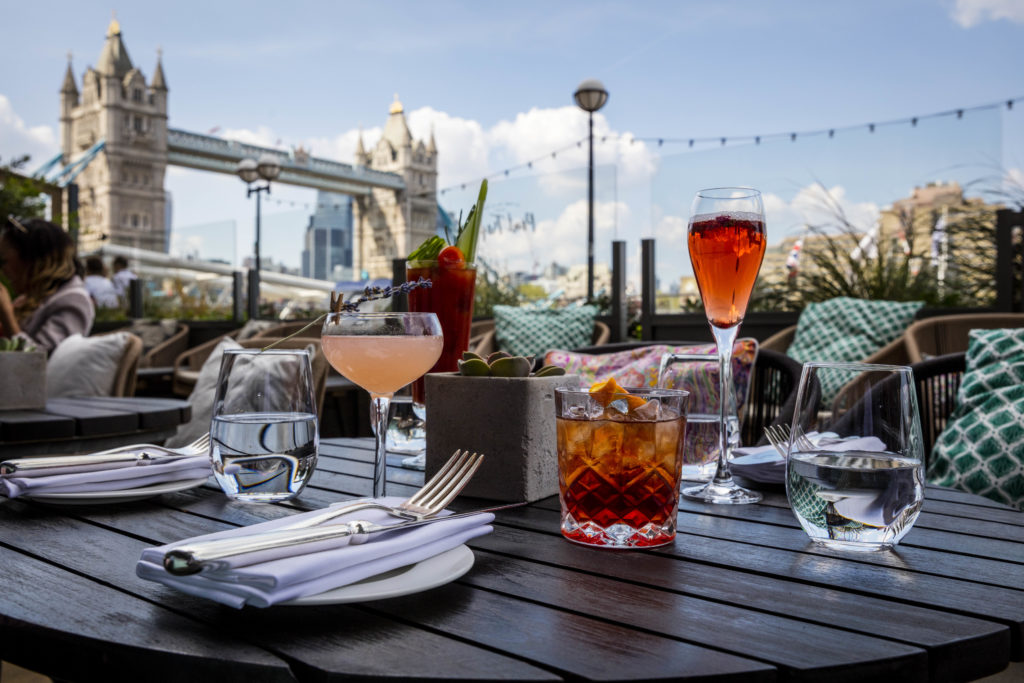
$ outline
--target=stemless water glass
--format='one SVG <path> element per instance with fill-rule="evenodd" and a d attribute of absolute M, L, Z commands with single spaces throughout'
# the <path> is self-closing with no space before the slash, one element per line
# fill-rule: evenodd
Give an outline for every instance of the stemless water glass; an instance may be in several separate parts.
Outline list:
<path fill-rule="evenodd" d="M 215 478 L 225 493 L 234 499 L 257 502 L 286 500 L 297 496 L 309 480 L 316 466 L 318 449 L 318 421 L 315 407 L 310 359 L 306 350 L 289 350 L 229 349 L 223 355 L 217 386 L 210 435 Z"/>
<path fill-rule="evenodd" d="M 924 494 L 924 449 L 913 375 L 909 367 L 852 363 L 814 363 L 805 363 L 799 385 L 786 471 L 786 490 L 795 517 L 814 542 L 839 549 L 872 551 L 892 548 L 908 532 L 921 511 Z M 840 388 L 837 393 L 828 387 Z"/>
<path fill-rule="evenodd" d="M 700 190 L 693 201 L 687 234 L 688 249 L 707 318 L 715 339 L 719 358 L 721 395 L 727 395 L 732 384 L 732 352 L 766 248 L 766 232 L 761 194 L 752 188 L 727 188 Z M 686 497 L 710 503 L 727 504 L 746 504 L 761 501 L 761 494 L 744 489 L 734 482 L 729 469 L 728 418 L 728 401 L 719 401 L 719 451 L 715 473 L 707 485 L 683 489 L 682 494 Z"/>

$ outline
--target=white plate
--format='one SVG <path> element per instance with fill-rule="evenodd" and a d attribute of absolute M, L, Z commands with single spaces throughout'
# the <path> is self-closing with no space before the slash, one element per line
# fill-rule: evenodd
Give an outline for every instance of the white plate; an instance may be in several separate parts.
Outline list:
<path fill-rule="evenodd" d="M 392 598 L 432 589 L 450 582 L 464 575 L 474 565 L 474 555 L 466 545 L 462 545 L 417 563 L 386 572 L 349 585 L 314 595 L 297 598 L 280 604 L 294 606 L 330 605 Z"/>
<path fill-rule="evenodd" d="M 759 483 L 780 484 L 785 482 L 785 461 L 775 451 L 733 457 L 730 463 L 730 469 L 736 474 Z"/>
<path fill-rule="evenodd" d="M 48 493 L 43 492 L 37 495 L 24 494 L 22 498 L 44 503 L 64 505 L 95 505 L 102 504 L 132 502 L 146 499 L 167 493 L 172 493 L 187 490 L 204 484 L 208 478 L 205 477 L 154 484 L 143 487 L 122 490 L 63 493 Z"/>

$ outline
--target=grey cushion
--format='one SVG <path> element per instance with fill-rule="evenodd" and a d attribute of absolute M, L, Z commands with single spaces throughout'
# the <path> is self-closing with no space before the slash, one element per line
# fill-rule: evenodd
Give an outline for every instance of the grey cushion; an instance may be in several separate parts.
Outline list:
<path fill-rule="evenodd" d="M 51 398 L 112 395 L 118 369 L 130 337 L 125 331 L 112 334 L 92 337 L 75 334 L 63 340 L 52 353 L 47 363 L 47 397 Z"/>

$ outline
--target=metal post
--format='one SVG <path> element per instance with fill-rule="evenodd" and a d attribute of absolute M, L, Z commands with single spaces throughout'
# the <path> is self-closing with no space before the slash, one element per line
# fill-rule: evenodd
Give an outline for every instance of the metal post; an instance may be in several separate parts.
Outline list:
<path fill-rule="evenodd" d="M 594 178 L 593 124 L 593 112 L 589 112 L 589 154 L 588 177 L 588 271 L 587 298 L 588 302 L 592 302 L 594 298 Z"/>
<path fill-rule="evenodd" d="M 1024 224 L 1024 212 L 1016 212 L 1006 209 L 997 211 L 996 228 L 996 310 L 1004 312 L 1019 312 L 1024 309 L 1024 284 L 1021 280 L 1024 276 L 1021 260 L 1024 244 L 1014 239 L 1014 231 Z"/>
<path fill-rule="evenodd" d="M 250 320 L 255 320 L 259 318 L 259 277 L 258 272 L 254 269 L 249 269 L 248 274 L 248 314 Z"/>
<path fill-rule="evenodd" d="M 244 278 L 243 273 L 239 271 L 232 272 L 232 316 L 235 323 L 241 323 L 244 319 L 245 308 L 244 304 L 245 292 Z"/>
<path fill-rule="evenodd" d="M 612 241 L 612 279 L 611 288 L 612 342 L 620 342 L 626 338 L 628 331 L 626 288 L 626 241 Z"/>
<path fill-rule="evenodd" d="M 128 293 L 129 317 L 133 319 L 140 319 L 144 317 L 143 296 L 143 284 L 140 278 L 134 278 L 129 282 Z"/>
<path fill-rule="evenodd" d="M 406 260 L 397 258 L 392 260 L 392 281 L 393 286 L 398 286 L 406 282 Z M 399 294 L 391 297 L 391 310 L 394 312 L 405 312 L 409 310 L 408 305 L 408 295 L 404 294 Z"/>
<path fill-rule="evenodd" d="M 652 323 L 656 310 L 655 248 L 655 240 L 651 238 L 641 240 L 642 260 L 642 290 L 641 315 L 642 339 L 648 341 L 653 339 Z"/>

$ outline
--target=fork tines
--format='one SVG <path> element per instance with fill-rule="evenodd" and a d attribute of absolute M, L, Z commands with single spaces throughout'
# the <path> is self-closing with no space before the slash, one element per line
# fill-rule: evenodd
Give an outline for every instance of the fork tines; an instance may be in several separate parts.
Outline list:
<path fill-rule="evenodd" d="M 433 509 L 442 509 L 455 498 L 473 476 L 482 462 L 484 455 L 465 451 L 457 450 L 445 464 L 427 483 L 422 489 L 409 499 L 408 504 Z"/>

